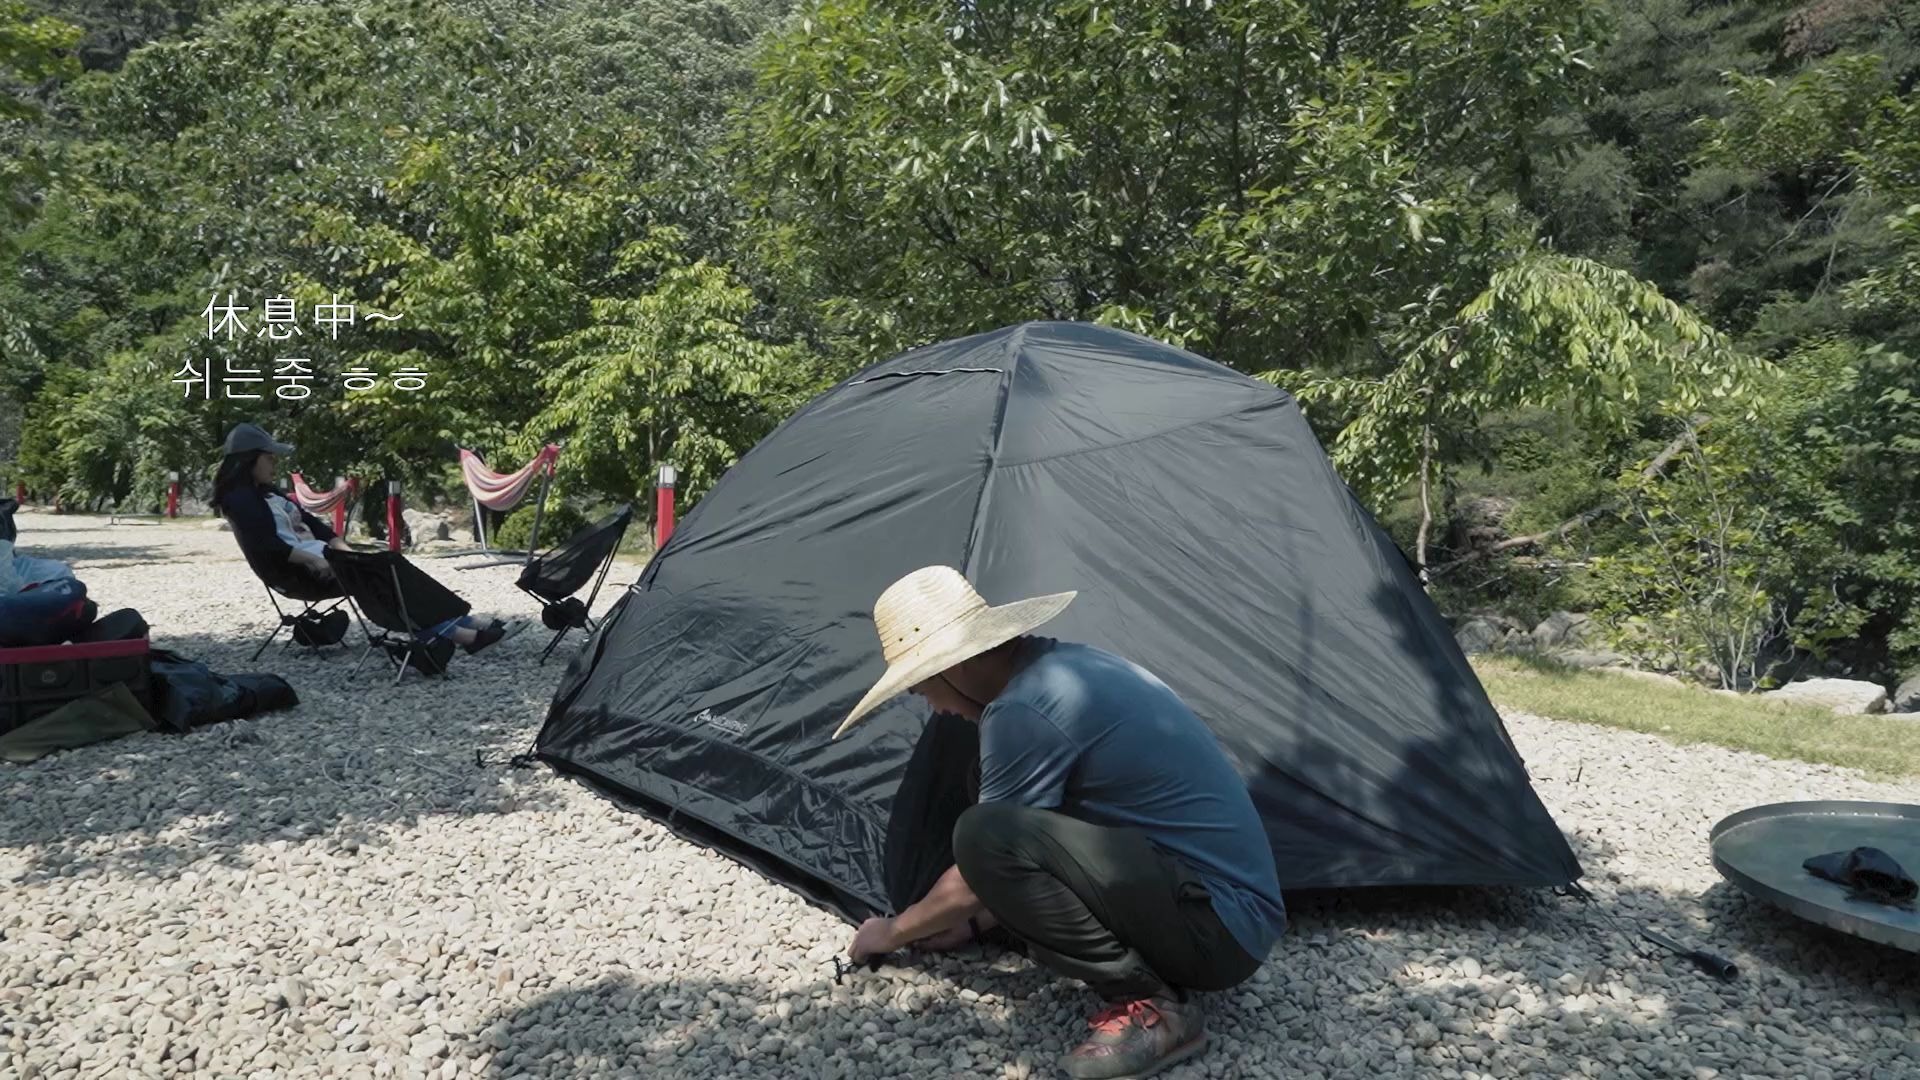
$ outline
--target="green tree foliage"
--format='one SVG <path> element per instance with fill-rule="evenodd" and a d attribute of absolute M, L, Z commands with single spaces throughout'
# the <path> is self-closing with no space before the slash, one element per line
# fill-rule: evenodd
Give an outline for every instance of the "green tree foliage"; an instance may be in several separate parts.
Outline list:
<path fill-rule="evenodd" d="M 1626 519 L 1640 530 L 1646 541 L 1622 554 L 1597 557 L 1594 572 L 1602 616 L 1616 643 L 1639 657 L 1686 671 L 1705 664 L 1725 689 L 1758 685 L 1762 650 L 1780 634 L 1780 601 L 1766 589 L 1763 534 L 1776 518 L 1773 506 L 1741 496 L 1741 485 L 1757 478 L 1723 459 L 1728 451 L 1720 445 L 1704 445 L 1689 432 L 1684 438 L 1684 453 L 1658 477 L 1629 476 L 1620 484 Z"/>
<path fill-rule="evenodd" d="M 1188 345 L 1296 390 L 1336 441 L 1336 460 L 1359 493 L 1378 502 L 1416 479 L 1428 485 L 1475 440 L 1480 419 L 1498 408 L 1559 403 L 1617 421 L 1642 390 L 1676 408 L 1736 392 L 1753 365 L 1710 327 L 1629 274 L 1543 251 L 1513 195 L 1527 192 L 1541 122 L 1576 101 L 1599 12 L 1578 0 L 1314 5 L 1278 0 L 1209 4 L 986 4 L 956 14 L 944 5 L 879 5 L 850 0 L 818 4 L 765 52 L 759 96 L 743 130 L 763 152 L 754 175 L 767 234 L 815 281 L 824 312 L 853 342 L 876 352 L 1038 315 L 1106 321 Z"/>
<path fill-rule="evenodd" d="M 1909 83 L 1920 68 L 1920 28 L 1907 5 L 1869 0 L 1710 0 L 1609 0 L 1610 35 L 1594 59 L 1597 91 L 1588 101 L 1551 119 L 1532 200 L 1557 246 L 1633 271 L 1753 350 L 1778 359 L 1802 341 L 1844 331 L 1883 337 L 1888 325 L 1843 307 L 1838 293 L 1846 283 L 1872 270 L 1884 246 L 1876 201 L 1841 172 L 1772 168 L 1754 158 L 1706 152 L 1721 119 L 1745 106 L 1738 87 L 1748 80 L 1792 80 L 1810 64 L 1863 55 L 1877 55 L 1888 78 Z"/>
<path fill-rule="evenodd" d="M 1575 89 L 1595 10 L 1580 0 L 1314 5 L 1285 0 L 1196 3 L 886 4 L 841 0 L 813 5 L 767 48 L 741 139 L 757 151 L 746 164 L 771 262 L 788 270 L 788 296 L 817 303 L 836 342 L 864 358 L 943 336 L 1035 317 L 1097 318 L 1186 343 L 1248 371 L 1283 365 L 1347 370 L 1402 351 L 1433 331 L 1423 313 L 1456 309 L 1483 288 L 1492 269 L 1528 247 L 1528 232 L 1499 194 L 1524 181 L 1533 129 Z"/>
<path fill-rule="evenodd" d="M 757 438 L 832 378 L 901 348 L 1037 317 L 1099 320 L 1186 345 L 1296 392 L 1346 478 L 1439 573 L 1449 605 L 1603 597 L 1649 653 L 1745 673 L 1790 647 L 1876 671 L 1917 659 L 1920 294 L 1920 27 L 1908 5 L 1874 0 L 1249 0 L 815 1 L 789 17 L 785 0 L 31 0 L 0 3 L 0 334 L 0 454 L 18 438 L 18 474 L 71 502 L 156 507 L 169 469 L 204 478 L 225 427 L 253 418 L 297 444 L 305 473 L 402 479 L 412 500 L 458 491 L 457 445 L 504 469 L 563 438 L 557 493 L 578 504 L 634 499 L 671 460 L 691 501 Z M 184 396 L 178 371 L 271 368 L 287 355 L 312 361 L 309 397 Z M 306 320 L 294 342 L 262 336 L 265 297 L 291 297 Z M 1474 501 L 1507 505 L 1508 548 L 1475 554 L 1499 526 L 1450 520 Z M 208 341 L 208 301 L 233 295 L 245 331 Z M 359 316 L 334 334 L 310 319 L 336 301 Z M 1698 417 L 1694 440 L 1668 455 L 1683 418 Z M 347 392 L 344 374 L 374 372 L 376 389 Z"/>
<path fill-rule="evenodd" d="M 550 492 L 549 501 L 540 515 L 540 530 L 537 538 L 532 534 L 536 507 L 533 494 L 489 529 L 488 540 L 492 547 L 509 550 L 526 550 L 530 542 L 535 542 L 535 550 L 544 551 L 561 542 L 589 523 L 587 517 L 568 503 L 553 497 Z M 498 518 L 497 513 L 487 511 L 490 520 Z"/>
<path fill-rule="evenodd" d="M 710 486 L 750 442 L 802 401 L 781 393 L 777 374 L 792 352 L 755 341 L 741 325 L 754 304 L 749 291 L 730 280 L 725 268 L 702 261 L 688 263 L 679 252 L 683 238 L 673 230 L 663 229 L 624 246 L 617 256 L 617 271 L 646 283 L 624 294 L 594 300 L 592 323 L 544 347 L 556 362 L 539 383 L 546 403 L 530 427 L 569 439 L 559 476 L 598 491 L 641 492 L 648 488 L 656 464 L 672 461 L 680 471 L 683 485 L 696 493 Z"/>
<path fill-rule="evenodd" d="M 1752 587 L 1776 606 L 1779 649 L 1792 644 L 1864 672 L 1890 676 L 1914 661 L 1912 599 L 1912 419 L 1905 404 L 1920 392 L 1911 360 L 1920 332 L 1914 263 L 1920 123 L 1913 96 L 1920 69 L 1920 27 L 1905 4 L 1617 0 L 1608 6 L 1612 33 L 1595 58 L 1596 95 L 1548 123 L 1531 202 L 1556 245 L 1647 278 L 1747 352 L 1772 361 L 1743 404 L 1756 415 L 1744 420 L 1709 402 L 1715 418 L 1701 433 L 1702 454 L 1681 463 L 1695 472 L 1704 462 L 1717 476 L 1674 476 L 1675 493 L 1655 496 L 1667 477 L 1641 478 L 1637 463 L 1578 441 L 1562 442 L 1537 473 L 1620 473 L 1635 499 L 1589 496 L 1591 506 L 1617 513 L 1586 518 L 1554 559 L 1570 566 L 1597 552 L 1604 572 L 1573 589 L 1611 591 L 1616 608 L 1679 612 L 1655 596 L 1620 592 L 1616 570 L 1676 565 L 1659 548 L 1664 536 L 1708 536 L 1697 484 L 1762 503 L 1772 514 L 1730 558 L 1752 560 Z M 1693 614 L 1661 627 L 1661 647 L 1704 658 L 1712 646 Z M 1643 462 L 1672 436 L 1656 409 L 1626 407 Z M 1575 510 L 1549 494 L 1529 492 L 1513 517 L 1535 531 Z M 1680 591 L 1704 605 L 1717 594 Z"/>
<path fill-rule="evenodd" d="M 1264 376 L 1291 387 L 1308 403 L 1323 402 L 1354 413 L 1333 447 L 1334 460 L 1357 491 L 1381 495 L 1415 482 L 1435 484 L 1434 463 L 1459 457 L 1445 441 L 1475 428 L 1485 416 L 1526 406 L 1561 405 L 1591 423 L 1621 428 L 1643 396 L 1656 397 L 1663 412 L 1686 414 L 1713 400 L 1739 400 L 1759 364 L 1654 288 L 1622 272 L 1585 260 L 1545 254 L 1528 257 L 1494 274 L 1489 286 L 1382 378 L 1326 378 L 1307 372 L 1272 372 Z"/>
<path fill-rule="evenodd" d="M 1870 673 L 1895 671 L 1920 658 L 1920 401 L 1914 390 L 1920 367 L 1907 356 L 1833 340 L 1807 346 L 1769 378 L 1751 423 L 1715 425 L 1687 441 L 1687 454 L 1657 478 L 1631 474 L 1620 482 L 1624 516 L 1636 533 L 1597 557 L 1594 584 L 1627 646 L 1644 656 L 1685 667 L 1709 662 L 1729 684 L 1750 684 L 1787 645 Z"/>
<path fill-rule="evenodd" d="M 1780 519 L 1767 554 L 1769 588 L 1789 601 L 1797 644 L 1821 654 L 1836 653 L 1866 670 L 1893 671 L 1920 660 L 1920 362 L 1885 348 L 1836 339 L 1807 345 L 1784 365 L 1786 372 L 1758 423 L 1733 429 L 1724 437 L 1757 479 L 1748 492 L 1762 492 Z"/>
<path fill-rule="evenodd" d="M 79 29 L 52 17 L 37 14 L 22 2 L 0 2 L 0 273 L 10 270 L 15 248 L 13 230 L 30 219 L 34 209 L 32 195 L 47 178 L 45 162 L 28 150 L 27 132 L 43 115 L 35 100 L 41 85 L 78 74 L 79 66 L 70 52 L 80 39 Z M 24 317 L 0 302 L 0 465 L 10 465 L 17 460 L 25 417 L 26 390 L 30 379 L 37 377 L 45 360 Z"/>
<path fill-rule="evenodd" d="M 1704 150 L 1707 159 L 1769 175 L 1807 178 L 1853 196 L 1870 233 L 1869 248 L 1876 258 L 1839 292 L 1846 306 L 1858 312 L 1891 316 L 1883 325 L 1887 339 L 1911 348 L 1920 346 L 1920 97 L 1909 78 L 1895 75 L 1882 57 L 1871 53 L 1845 56 L 1784 81 L 1733 76 L 1730 112 L 1711 126 L 1712 139 Z"/>
<path fill-rule="evenodd" d="M 78 61 L 71 53 L 82 37 L 80 29 L 53 17 L 37 14 L 21 0 L 7 0 L 0 4 L 0 120 L 32 119 L 39 116 L 42 110 L 30 100 L 29 93 L 42 81 L 68 78 L 79 73 Z"/>
<path fill-rule="evenodd" d="M 158 40 L 132 52 L 118 72 L 86 75 L 63 102 L 74 121 L 56 145 L 66 164 L 23 244 L 32 288 L 0 287 L 0 309 L 16 313 L 24 345 L 81 377 L 23 379 L 35 411 L 77 418 L 24 453 L 30 482 L 75 498 L 114 499 L 171 467 L 204 470 L 222 429 L 239 419 L 258 419 L 297 443 L 309 473 L 396 476 L 424 495 L 449 484 L 454 445 L 507 459 L 544 441 L 545 379 L 566 356 L 553 344 L 600 323 L 595 311 L 651 288 L 620 261 L 627 239 L 656 227 L 680 227 L 700 258 L 730 243 L 733 221 L 712 143 L 735 91 L 751 78 L 740 50 L 770 13 L 758 5 L 574 2 L 562 18 L 513 4 L 419 0 L 225 5 L 182 38 Z M 316 377 L 308 398 L 188 401 L 155 413 L 178 438 L 125 441 L 110 420 L 167 380 L 184 366 L 267 369 L 282 355 L 309 358 Z M 306 324 L 299 339 L 276 344 L 259 336 L 263 297 L 291 296 L 305 320 L 322 303 L 348 304 L 359 319 L 334 331 Z M 206 304 L 230 296 L 247 310 L 244 336 L 206 340 Z M 663 391 L 728 400 L 735 382 L 703 360 L 690 387 Z M 747 422 L 706 428 L 738 454 L 759 433 Z M 115 447 L 124 461 L 76 469 L 83 447 Z M 342 375 L 354 367 L 377 373 L 377 389 L 347 393 Z M 426 389 L 398 389 L 392 377 L 405 368 L 425 371 Z M 590 404 L 575 400 L 569 423 L 599 427 Z M 108 370 L 144 381 L 137 391 L 101 378 Z"/>
<path fill-rule="evenodd" d="M 80 67 L 72 52 L 81 39 L 81 29 L 49 16 L 37 15 L 20 0 L 0 1 L 0 257 L 6 256 L 9 227 L 16 227 L 29 218 L 32 206 L 21 198 L 21 192 L 46 179 L 45 164 L 26 151 L 25 128 L 41 117 L 43 110 L 35 100 L 40 85 L 79 74 Z M 19 333 L 18 329 L 0 321 L 0 334 Z"/>
<path fill-rule="evenodd" d="M 28 0 L 28 4 L 77 27 L 81 32 L 76 54 L 83 70 L 116 70 L 132 50 L 148 43 L 187 32 L 217 4 L 217 0 Z"/>

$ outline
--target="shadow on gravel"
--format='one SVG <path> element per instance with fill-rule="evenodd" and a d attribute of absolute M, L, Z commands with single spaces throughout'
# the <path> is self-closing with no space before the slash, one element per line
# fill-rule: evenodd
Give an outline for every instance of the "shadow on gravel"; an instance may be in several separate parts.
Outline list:
<path fill-rule="evenodd" d="M 69 563 L 84 581 L 84 569 L 108 569 L 150 565 L 171 557 L 173 553 L 166 547 L 153 545 L 77 543 L 63 539 L 56 545 L 21 543 L 18 547 L 19 553 L 38 558 L 54 559 Z"/>
<path fill-rule="evenodd" d="M 261 595 L 262 618 L 231 635 L 176 634 L 156 625 L 152 642 L 223 674 L 270 672 L 289 680 L 301 701 L 291 709 L 205 726 L 185 735 L 149 732 L 56 754 L 28 766 L 0 765 L 0 861 L 15 853 L 24 863 L 20 883 L 121 872 L 170 876 L 205 859 L 246 866 L 251 848 L 277 841 L 382 846 L 384 831 L 435 815 L 484 815 L 552 805 L 562 796 L 543 770 L 507 769 L 505 759 L 529 747 L 563 664 L 534 665 L 544 641 L 537 625 L 479 655 L 456 654 L 447 681 L 410 672 L 391 688 L 393 669 L 378 651 L 350 676 L 366 640 L 354 625 L 342 646 L 317 651 L 275 643 L 256 662 L 249 659 L 271 626 L 272 610 Z"/>
<path fill-rule="evenodd" d="M 1911 953 L 1868 941 L 1806 921 L 1752 897 L 1723 880 L 1706 889 L 1698 901 L 1715 939 L 1730 943 L 1757 962 L 1803 978 L 1812 973 L 1844 983 L 1850 993 L 1900 1007 L 1906 1016 L 1920 1016 L 1920 967 Z M 1920 1071 L 1920 1059 L 1912 1065 Z"/>
<path fill-rule="evenodd" d="M 1520 1075 L 1634 1077 L 1808 1075 L 1812 1063 L 1840 1077 L 1894 1080 L 1910 1075 L 1903 1015 L 1916 1006 L 1912 972 L 1894 973 L 1876 955 L 1845 949 L 1809 955 L 1755 947 L 1760 937 L 1791 929 L 1756 925 L 1709 936 L 1688 930 L 1703 919 L 1696 897 L 1639 889 L 1602 902 L 1743 963 L 1741 979 L 1724 984 L 1623 931 L 1577 901 L 1521 890 L 1384 889 L 1297 895 L 1294 924 L 1256 981 L 1203 997 L 1213 1041 L 1205 1056 L 1161 1074 L 1176 1080 L 1227 1077 L 1350 1078 Z M 770 968 L 767 979 L 687 977 L 615 969 L 590 985 L 556 990 L 486 1017 L 465 1053 L 490 1056 L 486 1074 L 497 1077 L 756 1076 L 859 1077 L 1056 1076 L 1053 1059 L 1084 1034 L 1083 1018 L 1099 1004 L 1083 988 L 1005 953 L 965 951 L 847 975 L 839 987 L 826 967 L 812 980 Z M 659 966 L 696 970 L 704 962 L 689 939 L 688 956 Z"/>
<path fill-rule="evenodd" d="M 911 1015 L 891 1002 L 908 984 L 870 973 L 861 984 L 849 975 L 843 1004 L 833 1002 L 831 975 L 814 982 L 777 988 L 756 982 L 703 979 L 647 981 L 628 975 L 602 978 L 592 985 L 550 992 L 521 1007 L 495 1015 L 488 1050 L 498 1047 L 485 1073 L 497 1077 L 626 1077 L 747 1075 L 831 1078 L 852 1075 L 999 1076 L 1001 1057 L 1014 1058 L 980 1022 L 991 1008 L 918 983 Z M 897 1023 L 903 1031 L 943 1032 L 942 1042 L 926 1044 L 919 1060 L 891 1048 L 916 1049 L 916 1040 L 893 1030 Z M 956 1068 L 956 1053 L 968 1055 L 965 1069 Z M 790 1012 L 783 1020 L 777 1010 L 783 1001 Z M 485 1028 L 475 1038 L 489 1040 Z"/>
<path fill-rule="evenodd" d="M 829 977 L 796 985 L 702 979 L 653 982 L 622 976 L 548 994 L 491 1018 L 469 1053 L 493 1053 L 486 1073 L 498 1077 L 802 1076 L 813 1077 L 1053 1077 L 1055 1059 L 1085 1034 L 1084 1017 L 1099 1005 L 1085 990 L 1027 964 L 1012 972 L 991 969 L 979 958 L 971 973 L 949 963 L 930 981 L 888 973 L 850 975 L 839 994 Z M 1437 1076 L 1449 1069 L 1495 1075 L 1575 1075 L 1584 1056 L 1605 1076 L 1681 1076 L 1724 1055 L 1682 1053 L 1644 1067 L 1614 1041 L 1644 1023 L 1630 1008 L 1602 994 L 1571 1023 L 1566 1010 L 1543 1005 L 1551 992 L 1588 990 L 1585 973 L 1574 987 L 1543 984 L 1536 973 L 1496 972 L 1498 984 L 1410 978 L 1400 943 L 1362 931 L 1328 932 L 1283 945 L 1269 965 L 1270 981 L 1204 997 L 1211 1038 L 1205 1055 L 1160 1074 L 1174 1080 L 1220 1077 Z M 1338 969 L 1317 958 L 1318 981 L 1300 975 L 1304 950 L 1338 952 Z M 961 990 L 990 997 L 963 1000 Z M 1514 1008 L 1495 1004 L 1511 996 Z"/>

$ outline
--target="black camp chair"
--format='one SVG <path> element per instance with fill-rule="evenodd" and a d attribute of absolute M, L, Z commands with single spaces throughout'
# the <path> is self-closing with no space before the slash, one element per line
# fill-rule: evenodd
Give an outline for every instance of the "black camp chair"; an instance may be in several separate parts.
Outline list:
<path fill-rule="evenodd" d="M 18 501 L 12 497 L 0 498 L 0 541 L 11 541 L 17 539 L 17 535 L 14 517 L 19 505 Z"/>
<path fill-rule="evenodd" d="M 336 621 L 327 618 L 346 601 L 346 594 L 339 585 L 303 571 L 290 561 L 261 558 L 245 552 L 249 567 L 265 588 L 278 616 L 278 622 L 253 655 L 252 660 L 257 660 L 283 629 L 291 629 L 287 646 L 298 643 L 318 649 L 344 640 L 345 612 Z M 301 606 L 291 614 L 281 599 Z"/>
<path fill-rule="evenodd" d="M 590 633 L 596 626 L 589 613 L 611 565 L 614 554 L 633 518 L 632 505 L 624 504 L 609 515 L 579 531 L 546 554 L 529 559 L 515 585 L 542 603 L 542 623 L 556 633 L 540 657 L 542 665 L 571 629 L 585 627 Z M 584 604 L 573 595 L 590 580 L 594 586 Z"/>
<path fill-rule="evenodd" d="M 398 668 L 393 685 L 397 685 L 418 652 L 443 678 L 447 675 L 444 661 L 434 659 L 417 636 L 442 622 L 469 614 L 472 605 L 393 551 L 346 551 L 330 548 L 324 553 L 370 641 L 353 671 L 357 672 L 369 653 L 379 646 Z M 378 631 L 366 627 L 369 622 L 378 627 Z"/>

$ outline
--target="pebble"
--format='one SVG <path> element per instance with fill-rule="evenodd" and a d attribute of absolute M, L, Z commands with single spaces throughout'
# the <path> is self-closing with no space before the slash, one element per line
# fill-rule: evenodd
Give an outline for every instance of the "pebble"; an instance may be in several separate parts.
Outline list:
<path fill-rule="evenodd" d="M 352 661 L 276 649 L 249 661 L 273 614 L 257 593 L 208 585 L 245 574 L 229 534 L 143 525 L 136 562 L 105 554 L 125 533 L 85 532 L 83 518 L 28 515 L 22 534 L 55 537 L 41 555 L 76 558 L 92 593 L 135 608 L 217 671 L 280 671 L 302 696 L 295 709 L 180 736 L 136 735 L 0 773 L 0 1075 L 417 1078 L 598 1076 L 1053 1077 L 1053 1059 L 1081 1037 L 1092 996 L 1012 955 L 969 950 L 833 980 L 831 964 L 853 929 L 785 889 L 550 771 L 476 767 L 524 750 L 536 735 L 565 662 L 536 663 L 546 635 L 530 631 L 430 682 L 411 677 L 376 694 L 344 677 Z M 1713 871 L 1703 837 L 1721 816 L 1757 804 L 1815 797 L 1920 803 L 1920 781 L 1873 783 L 1853 773 L 1516 714 L 1505 719 L 1538 791 L 1572 841 L 1601 909 L 1736 960 L 1742 978 L 1725 985 L 1620 934 L 1591 908 L 1542 893 L 1460 892 L 1447 901 L 1290 901 L 1291 927 L 1269 963 L 1229 993 L 1203 995 L 1214 1045 L 1168 1078 L 1397 1080 L 1541 1077 L 1908 1078 L 1920 1053 L 1907 1018 L 1920 1014 L 1915 982 L 1878 958 L 1746 901 Z M 536 618 L 509 565 L 456 571 L 422 560 L 485 614 Z"/>

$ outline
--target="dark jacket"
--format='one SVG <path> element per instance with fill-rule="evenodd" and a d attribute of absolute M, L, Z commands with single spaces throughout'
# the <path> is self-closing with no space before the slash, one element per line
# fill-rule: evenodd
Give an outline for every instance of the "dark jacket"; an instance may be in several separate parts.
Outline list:
<path fill-rule="evenodd" d="M 292 549 L 277 533 L 273 512 L 266 503 L 268 494 L 279 494 L 293 501 L 307 527 L 318 541 L 329 542 L 337 536 L 331 528 L 308 512 L 289 496 L 268 485 L 239 486 L 227 493 L 221 502 L 221 509 L 248 561 L 257 566 L 279 568 L 286 565 Z"/>

